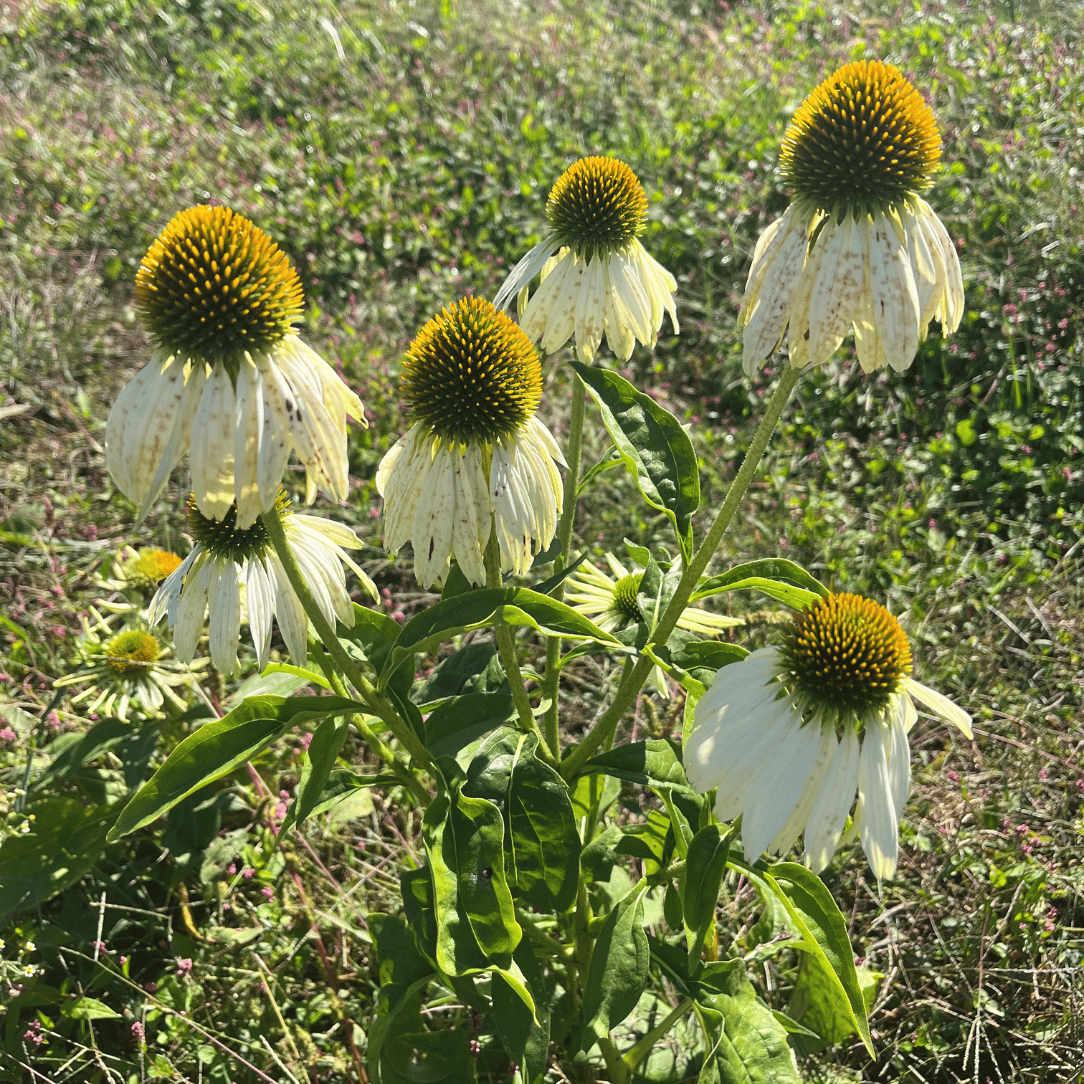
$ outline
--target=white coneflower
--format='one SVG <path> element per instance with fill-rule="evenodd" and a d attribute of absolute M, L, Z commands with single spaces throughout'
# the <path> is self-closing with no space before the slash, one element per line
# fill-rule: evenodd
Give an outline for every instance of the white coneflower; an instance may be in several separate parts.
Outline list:
<path fill-rule="evenodd" d="M 203 515 L 221 520 L 235 504 L 238 524 L 243 530 L 274 505 L 291 451 L 295 451 L 307 471 L 307 502 L 312 500 L 318 487 L 337 500 L 348 492 L 346 420 L 350 416 L 364 423 L 362 402 L 294 331 L 303 303 L 300 281 L 288 258 L 262 230 L 227 207 L 197 206 L 175 215 L 144 257 L 136 279 L 136 304 L 156 343 L 150 363 L 123 389 L 109 414 L 106 434 L 107 466 L 117 486 L 146 512 L 186 450 L 190 459 L 193 495 Z"/>
<path fill-rule="evenodd" d="M 609 551 L 604 556 L 612 574 L 608 575 L 591 562 L 584 562 L 568 578 L 564 597 L 569 604 L 591 619 L 606 632 L 614 632 L 645 619 L 638 602 L 638 594 L 644 573 L 642 568 L 629 570 Z M 706 611 L 695 606 L 686 606 L 677 622 L 677 627 L 692 632 L 714 636 L 723 629 L 744 623 L 741 619 Z"/>
<path fill-rule="evenodd" d="M 393 554 L 409 541 L 413 546 L 415 575 L 425 588 L 443 581 L 454 558 L 471 584 L 486 583 L 484 553 L 493 530 L 499 545 L 502 569 L 525 575 L 536 553 L 547 547 L 554 535 L 563 497 L 558 465 L 565 461 L 552 435 L 534 415 L 542 393 L 539 355 L 518 325 L 484 299 L 465 299 L 445 309 L 425 325 L 409 348 L 403 364 L 402 396 L 417 421 L 382 459 L 375 481 L 385 504 L 385 545 Z"/>
<path fill-rule="evenodd" d="M 718 788 L 714 811 L 722 821 L 740 816 L 745 858 L 754 862 L 763 852 L 784 853 L 803 835 L 807 862 L 816 873 L 826 867 L 840 842 L 857 792 L 852 830 L 857 832 L 877 880 L 893 876 L 897 865 L 899 817 L 911 787 L 908 733 L 916 718 L 915 701 L 971 738 L 970 717 L 945 697 L 911 679 L 911 649 L 899 623 L 882 606 L 854 594 L 833 594 L 816 600 L 795 615 L 782 646 L 759 649 L 740 662 L 722 668 L 696 707 L 695 727 L 685 745 L 684 762 L 689 781 L 700 793 Z"/>
<path fill-rule="evenodd" d="M 561 348 L 574 333 L 580 359 L 591 362 L 605 334 L 610 350 L 621 360 L 629 359 L 636 340 L 653 348 L 662 323 L 663 312 L 668 312 L 676 335 L 678 324 L 673 294 L 677 287 L 674 277 L 647 253 L 639 239 L 646 221 L 647 200 L 635 173 L 625 164 L 610 157 L 589 157 L 576 162 L 554 184 L 547 203 L 548 231 L 509 274 L 493 303 L 501 309 L 541 271 L 545 276 L 522 315 L 521 323 L 527 336 L 549 354 Z"/>
<path fill-rule="evenodd" d="M 187 525 L 196 543 L 191 553 L 162 585 L 149 606 L 149 620 L 152 626 L 166 616 L 178 658 L 191 661 L 209 610 L 209 651 L 216 668 L 227 674 L 237 670 L 241 617 L 241 583 L 245 585 L 248 622 L 260 669 L 266 666 L 269 655 L 272 621 L 275 617 L 292 659 L 301 666 L 307 658 L 308 619 L 260 520 L 246 528 L 238 527 L 234 508 L 221 519 L 205 518 L 191 497 L 186 506 Z M 344 551 L 361 546 L 355 534 L 348 527 L 317 517 L 290 512 L 285 495 L 281 495 L 274 506 L 303 579 L 325 619 L 334 628 L 336 617 L 345 627 L 353 627 L 354 611 L 346 585 L 344 564 L 352 569 L 375 598 L 377 593 L 370 579 Z"/>
<path fill-rule="evenodd" d="M 591 562 L 584 562 L 567 579 L 564 598 L 569 605 L 591 619 L 605 632 L 614 633 L 632 625 L 647 620 L 639 604 L 638 595 L 643 576 L 643 569 L 629 570 L 611 552 L 605 552 L 605 559 L 613 575 L 608 575 Z M 723 629 L 743 623 L 740 619 L 714 613 L 688 605 L 677 620 L 677 628 L 703 635 L 715 635 Z M 649 680 L 653 688 L 663 696 L 671 695 L 665 673 L 660 666 L 654 665 Z"/>
<path fill-rule="evenodd" d="M 172 657 L 170 649 L 144 628 L 129 628 L 116 634 L 97 612 L 93 611 L 96 621 L 92 624 L 85 622 L 85 635 L 82 642 L 83 661 L 74 669 L 53 682 L 57 688 L 84 686 L 71 697 L 70 705 L 88 715 L 114 716 L 126 722 L 133 705 L 145 716 L 159 715 L 167 703 L 178 711 L 184 711 L 189 703 L 181 691 L 193 683 L 195 676 L 188 666 L 182 666 Z"/>
<path fill-rule="evenodd" d="M 818 87 L 801 105 L 786 130 L 780 156 L 781 168 L 796 197 L 783 216 L 764 231 L 755 248 L 738 325 L 744 329 L 743 366 L 749 376 L 777 348 L 788 325 L 789 364 L 796 368 L 827 362 L 852 327 L 859 361 L 867 373 L 888 365 L 899 371 L 909 367 L 932 319 L 938 319 L 945 334 L 957 329 L 965 307 L 959 259 L 946 229 L 920 194 L 928 188 L 939 161 L 941 143 L 932 111 L 896 67 L 877 61 L 847 64 Z"/>

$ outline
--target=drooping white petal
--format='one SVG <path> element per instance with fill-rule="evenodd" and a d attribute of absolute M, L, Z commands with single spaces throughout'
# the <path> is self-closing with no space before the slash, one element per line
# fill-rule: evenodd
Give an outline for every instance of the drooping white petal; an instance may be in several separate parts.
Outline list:
<path fill-rule="evenodd" d="M 902 682 L 903 690 L 931 712 L 950 724 L 957 727 L 969 740 L 973 738 L 971 717 L 946 697 L 909 677 L 905 677 Z"/>
<path fill-rule="evenodd" d="M 743 370 L 751 377 L 758 365 L 776 349 L 782 337 L 806 255 L 809 231 L 814 212 L 812 208 L 793 203 L 784 214 L 779 228 L 773 232 L 763 249 L 758 241 L 739 320 L 739 326 L 743 327 Z"/>
<path fill-rule="evenodd" d="M 275 590 L 272 570 L 265 558 L 251 559 L 246 565 L 245 572 L 247 610 L 250 631 L 257 656 L 258 667 L 261 671 L 266 667 L 269 654 L 273 615 L 275 610 Z"/>
<path fill-rule="evenodd" d="M 209 606 L 209 645 L 212 661 L 223 674 L 229 674 L 239 669 L 237 657 L 240 623 L 240 604 L 237 566 L 229 559 L 213 558 L 207 563 L 210 569 L 208 602 Z"/>
<path fill-rule="evenodd" d="M 415 573 L 423 587 L 431 587 L 439 580 L 443 580 L 450 558 L 455 506 L 455 496 L 452 482 L 454 467 L 452 456 L 460 454 L 443 443 L 436 451 L 431 465 L 420 481 L 422 486 L 411 530 L 411 539 L 414 547 Z"/>
<path fill-rule="evenodd" d="M 270 557 L 271 565 L 275 577 L 276 589 L 275 612 L 279 627 L 291 658 L 299 665 L 304 666 L 307 659 L 307 642 L 309 621 L 302 605 L 293 588 L 277 555 L 273 553 Z"/>
<path fill-rule="evenodd" d="M 585 265 L 585 272 L 576 296 L 575 313 L 575 329 L 577 349 L 581 359 L 588 364 L 592 362 L 602 339 L 605 316 L 604 299 L 608 288 L 610 256 L 596 256 Z"/>
<path fill-rule="evenodd" d="M 919 302 L 909 259 L 896 233 L 895 223 L 885 214 L 874 216 L 870 233 L 870 283 L 873 318 L 882 349 L 890 365 L 899 372 L 906 369 L 913 361 L 918 345 Z"/>
<path fill-rule="evenodd" d="M 747 860 L 754 861 L 767 850 L 770 843 L 785 826 L 793 811 L 810 773 L 813 769 L 822 743 L 820 728 L 801 725 L 801 717 L 793 714 L 772 756 L 771 780 L 762 779 L 760 785 L 751 789 L 742 812 L 742 833 L 744 852 Z"/>
<path fill-rule="evenodd" d="M 234 440 L 236 399 L 232 380 L 223 367 L 214 367 L 207 381 L 193 422 L 194 432 L 199 435 L 190 448 L 190 460 L 193 496 L 202 515 L 213 520 L 222 520 L 234 503 Z"/>
<path fill-rule="evenodd" d="M 853 727 L 846 726 L 833 754 L 833 759 L 810 808 L 804 838 L 805 855 L 813 873 L 820 873 L 830 862 L 839 843 L 847 818 L 855 798 L 860 752 L 860 743 Z"/>
<path fill-rule="evenodd" d="M 808 326 L 809 334 L 808 351 L 809 363 L 816 365 L 827 361 L 838 348 L 851 325 L 861 300 L 863 276 L 861 262 L 861 246 L 856 235 L 857 227 L 852 216 L 845 216 L 835 229 L 821 258 L 812 290 Z M 823 241 L 822 236 L 815 247 L 819 249 Z"/>
<path fill-rule="evenodd" d="M 237 514 L 236 523 L 238 529 L 246 529 L 252 525 L 263 509 L 258 481 L 261 450 L 261 440 L 265 427 L 265 406 L 259 370 L 247 357 L 240 367 L 236 387 L 236 407 L 234 425 L 234 496 Z M 275 487 L 281 479 L 281 469 Z"/>
<path fill-rule="evenodd" d="M 879 881 L 894 875 L 898 859 L 898 822 L 889 775 L 888 761 L 891 738 L 890 726 L 878 720 L 867 721 L 861 744 L 858 775 L 858 805 L 855 817 L 863 847 L 872 871 Z"/>
<path fill-rule="evenodd" d="M 203 552 L 202 560 L 194 565 L 177 598 L 175 615 L 170 615 L 176 655 L 182 662 L 191 662 L 206 616 L 211 579 L 215 572 L 216 561 Z"/>
<path fill-rule="evenodd" d="M 543 266 L 558 246 L 557 237 L 549 233 L 525 255 L 509 273 L 493 301 L 494 308 L 503 309 L 511 299 L 540 272 Z"/>

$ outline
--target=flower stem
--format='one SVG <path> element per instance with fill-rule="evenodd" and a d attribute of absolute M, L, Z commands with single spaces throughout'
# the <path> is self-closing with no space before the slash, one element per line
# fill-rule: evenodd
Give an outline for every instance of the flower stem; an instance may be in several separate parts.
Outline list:
<path fill-rule="evenodd" d="M 413 774 L 408 766 L 400 762 L 378 733 L 371 728 L 362 713 L 354 713 L 347 717 L 380 760 L 396 775 L 403 787 L 411 793 L 424 809 L 433 798 L 417 777 Z M 322 645 L 313 640 L 310 645 L 310 650 L 335 693 L 345 698 L 348 694 L 346 688 L 327 653 L 323 649 Z"/>
<path fill-rule="evenodd" d="M 687 565 L 668 605 L 652 633 L 651 643 L 666 643 L 687 603 L 728 528 L 763 456 L 784 407 L 800 376 L 800 371 L 786 366 L 766 411 L 750 443 L 738 473 L 707 535 Z M 642 654 L 634 667 L 625 674 L 611 705 L 562 764 L 562 775 L 568 780 L 574 779 L 586 762 L 604 742 L 610 740 L 619 722 L 649 675 L 653 663 L 648 655 Z"/>
<path fill-rule="evenodd" d="M 516 652 L 512 628 L 503 621 L 503 607 L 500 607 L 495 617 L 494 633 L 502 666 L 507 678 L 522 730 L 535 733 L 539 739 L 539 748 L 543 758 L 552 765 L 556 765 L 556 756 L 539 729 L 525 685 Z M 502 587 L 499 546 L 493 529 L 484 555 L 487 578 L 487 587 L 498 589 Z"/>
<path fill-rule="evenodd" d="M 261 514 L 261 520 L 292 587 L 315 630 L 319 639 L 343 675 L 358 692 L 373 715 L 379 717 L 412 757 L 421 767 L 430 768 L 432 762 L 428 751 L 409 725 L 400 716 L 391 703 L 358 668 L 343 647 L 334 630 L 316 604 L 292 553 L 278 512 L 273 510 Z"/>
<path fill-rule="evenodd" d="M 560 572 L 568 563 L 576 511 L 582 449 L 583 427 L 585 412 L 585 386 L 581 378 L 573 372 L 573 382 L 567 467 L 564 483 L 562 516 L 558 528 L 559 553 L 554 564 L 554 572 Z M 549 701 L 544 718 L 544 733 L 551 750 L 556 754 L 560 748 L 559 719 L 559 679 L 560 637 L 548 637 L 543 692 L 543 699 Z M 563 583 L 553 591 L 553 597 L 560 602 L 563 596 Z"/>

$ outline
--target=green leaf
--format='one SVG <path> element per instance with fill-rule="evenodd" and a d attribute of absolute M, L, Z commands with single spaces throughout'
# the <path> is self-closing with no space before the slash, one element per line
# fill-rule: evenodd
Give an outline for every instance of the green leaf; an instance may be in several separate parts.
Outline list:
<path fill-rule="evenodd" d="M 524 735 L 528 739 L 513 767 L 507 801 L 507 815 L 512 862 L 508 874 L 526 902 L 537 908 L 562 912 L 567 910 L 575 900 L 579 881 L 580 839 L 567 785 L 560 775 L 534 756 L 537 740 L 536 735 Z"/>
<path fill-rule="evenodd" d="M 582 1007 L 585 1033 L 597 1040 L 605 1037 L 632 1012 L 648 983 L 650 956 L 648 938 L 642 924 L 643 899 L 648 887 L 646 880 L 641 880 L 608 914 L 593 947 L 583 994 Z"/>
<path fill-rule="evenodd" d="M 513 961 L 533 999 L 536 1010 L 533 1014 L 521 996 L 501 973 L 496 973 L 492 982 L 491 991 L 494 1025 L 503 1046 L 512 1061 L 519 1065 L 525 1084 L 538 1084 L 542 1081 L 549 1061 L 550 1019 L 549 1005 L 550 991 L 529 943 L 525 939 L 517 947 L 513 955 Z"/>
<path fill-rule="evenodd" d="M 469 690 L 467 685 L 474 685 L 474 680 L 486 670 L 497 651 L 496 645 L 490 640 L 469 644 L 442 660 L 426 679 L 415 684 L 410 696 L 418 705 L 431 705 Z"/>
<path fill-rule="evenodd" d="M 818 598 L 830 594 L 830 590 L 796 564 L 783 558 L 768 558 L 739 565 L 722 574 L 702 581 L 692 596 L 693 601 L 729 591 L 750 589 L 757 590 L 782 603 L 795 609 L 801 609 Z"/>
<path fill-rule="evenodd" d="M 107 718 L 96 723 L 75 742 L 67 746 L 57 755 L 34 783 L 35 788 L 48 781 L 64 778 L 71 775 L 85 764 L 94 760 L 130 737 L 137 728 L 116 718 Z"/>
<path fill-rule="evenodd" d="M 517 921 L 505 872 L 504 845 L 504 824 L 499 809 L 492 802 L 462 794 L 456 782 L 450 789 L 444 784 L 423 818 L 423 836 L 431 870 L 437 928 L 436 965 L 449 975 L 464 975 L 479 971 L 493 963 L 506 968 L 523 932 Z"/>
<path fill-rule="evenodd" d="M 787 1041 L 787 1033 L 769 1008 L 757 998 L 742 966 L 714 972 L 719 992 L 709 993 L 703 988 L 696 999 L 695 1007 L 706 1035 L 709 1058 L 714 1061 L 721 1084 L 801 1084 L 794 1057 Z"/>
<path fill-rule="evenodd" d="M 435 974 L 432 965 L 419 950 L 410 925 L 402 917 L 370 912 L 366 920 L 376 951 L 379 968 L 380 994 L 380 1012 L 386 1013 L 396 1006 L 408 993 L 414 982 Z M 425 871 L 411 871 L 415 876 Z"/>
<path fill-rule="evenodd" d="M 602 772 L 639 785 L 679 787 L 687 791 L 691 791 L 681 760 L 673 744 L 665 739 L 650 739 L 643 741 L 626 744 L 591 759 L 584 764 L 584 771 Z"/>
<path fill-rule="evenodd" d="M 690 967 L 699 961 L 707 935 L 713 929 L 717 902 L 729 852 L 729 841 L 722 833 L 717 825 L 709 825 L 697 832 L 689 846 L 682 895 L 683 912 L 687 935 Z"/>
<path fill-rule="evenodd" d="M 665 513 L 673 525 L 678 542 L 686 558 L 692 555 L 693 545 L 691 517 L 700 505 L 700 487 L 696 456 L 689 438 L 677 418 L 616 373 L 571 361 L 571 365 L 584 382 L 599 407 L 604 424 L 646 501 L 653 507 Z"/>
<path fill-rule="evenodd" d="M 500 618 L 508 625 L 526 625 L 545 635 L 612 643 L 617 641 L 576 610 L 559 601 L 526 588 L 480 588 L 440 602 L 410 620 L 402 629 L 391 655 L 381 670 L 380 685 L 387 683 L 389 673 L 395 670 L 408 654 L 429 652 L 448 640 L 467 631 L 491 625 Z M 503 606 L 502 618 L 495 617 Z"/>
<path fill-rule="evenodd" d="M 831 894 L 820 879 L 803 866 L 795 863 L 778 863 L 764 879 L 778 895 L 806 946 L 805 958 L 787 1014 L 817 1032 L 828 1042 L 837 1042 L 857 1031 L 872 1058 L 875 1054 L 869 1030 L 864 994 L 857 973 L 844 918 Z"/>
<path fill-rule="evenodd" d="M 343 718 L 329 717 L 322 722 L 313 734 L 303 763 L 301 778 L 292 803 L 280 828 L 280 834 L 296 824 L 301 824 L 312 812 L 322 797 L 326 784 L 349 731 L 349 723 Z"/>
<path fill-rule="evenodd" d="M 79 799 L 66 797 L 53 797 L 29 803 L 22 812 L 23 816 L 34 815 L 29 832 L 9 834 L 0 846 L 0 921 L 15 912 L 37 906 L 79 881 L 101 856 L 115 808 L 90 805 Z"/>
<path fill-rule="evenodd" d="M 511 693 L 467 693 L 450 699 L 441 704 L 430 714 L 425 723 L 428 749 L 436 756 L 456 754 L 461 749 L 493 730 L 516 719 L 517 713 Z"/>
<path fill-rule="evenodd" d="M 61 1002 L 61 1011 L 63 1016 L 72 1019 L 90 1020 L 109 1019 L 118 1019 L 122 1016 L 103 1002 L 95 998 L 83 995 L 73 1002 L 65 1001 Z"/>
<path fill-rule="evenodd" d="M 108 838 L 114 840 L 150 823 L 193 792 L 222 777 L 260 752 L 293 725 L 305 720 L 364 710 L 364 706 L 352 700 L 336 697 L 284 697 L 266 695 L 249 698 L 222 718 L 206 723 L 179 744 L 150 780 L 142 787 L 122 811 Z"/>

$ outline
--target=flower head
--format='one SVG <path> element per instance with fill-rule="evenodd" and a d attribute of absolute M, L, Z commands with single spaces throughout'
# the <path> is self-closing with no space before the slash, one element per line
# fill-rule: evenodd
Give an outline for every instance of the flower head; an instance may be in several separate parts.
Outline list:
<path fill-rule="evenodd" d="M 867 372 L 889 365 L 898 370 L 908 368 L 933 318 L 949 333 L 958 327 L 963 311 L 963 285 L 956 249 L 939 219 L 920 194 L 928 189 L 939 162 L 941 143 L 932 111 L 896 67 L 877 61 L 848 64 L 819 86 L 803 103 L 787 127 L 780 155 L 782 173 L 795 192 L 794 203 L 759 237 L 738 322 L 744 330 L 743 366 L 749 375 L 776 349 L 788 325 L 789 364 L 796 369 L 825 362 L 835 351 L 852 327 L 860 363 Z"/>
<path fill-rule="evenodd" d="M 584 562 L 568 578 L 565 593 L 565 601 L 595 622 L 604 632 L 615 633 L 647 620 L 638 599 L 644 573 L 642 568 L 627 569 L 612 553 L 606 552 L 605 559 L 613 576 L 608 575 L 591 562 Z M 677 621 L 677 628 L 705 635 L 715 635 L 724 628 L 740 624 L 741 620 L 703 610 L 694 606 L 687 606 Z M 655 664 L 649 679 L 656 691 L 665 696 L 670 692 L 663 669 Z"/>
<path fill-rule="evenodd" d="M 637 597 L 645 573 L 642 568 L 636 567 L 630 570 L 608 551 L 604 556 L 612 575 L 608 575 L 591 562 L 584 562 L 569 576 L 564 598 L 572 606 L 593 620 L 604 631 L 614 633 L 634 623 L 646 621 Z M 678 619 L 677 627 L 691 632 L 714 635 L 725 628 L 741 624 L 742 620 L 704 610 L 694 606 L 687 606 Z"/>
<path fill-rule="evenodd" d="M 307 470 L 307 499 L 312 500 L 318 487 L 336 499 L 347 494 L 346 417 L 364 422 L 362 403 L 319 356 L 300 340 L 293 328 L 302 313 L 301 282 L 287 257 L 267 235 L 247 219 L 225 207 L 197 206 L 175 215 L 144 257 L 136 278 L 136 305 L 156 344 L 150 363 L 121 391 L 107 422 L 107 465 L 118 487 L 140 505 L 141 518 L 161 491 L 179 458 L 189 450 L 194 498 L 203 515 L 221 520 L 235 504 L 239 526 L 246 527 L 274 504 L 290 452 L 295 451 Z"/>
<path fill-rule="evenodd" d="M 781 646 L 762 649 L 718 671 L 711 687 L 697 704 L 694 729 L 686 742 L 684 760 L 690 783 L 702 793 L 718 787 L 714 811 L 724 821 L 741 815 L 745 858 L 754 862 L 763 852 L 784 853 L 803 833 L 807 861 L 816 873 L 827 865 L 841 841 L 857 791 L 851 831 L 858 834 L 877 880 L 894 875 L 898 854 L 898 823 L 911 783 L 908 734 L 916 719 L 915 701 L 971 738 L 970 717 L 940 694 L 911 679 L 911 649 L 899 623 L 879 604 L 852 594 L 832 594 L 816 600 L 795 615 Z"/>
<path fill-rule="evenodd" d="M 516 323 L 483 299 L 465 299 L 443 310 L 423 327 L 409 349 L 403 363 L 402 394 L 417 421 L 384 457 L 377 471 L 377 487 L 385 502 L 385 545 L 393 553 L 409 540 L 413 545 L 416 577 L 426 587 L 443 580 L 454 557 L 471 583 L 485 583 L 484 553 L 492 530 L 496 533 L 503 568 L 525 574 L 535 554 L 552 540 L 562 503 L 562 487 L 557 465 L 565 462 L 551 434 L 534 416 L 542 392 L 538 354 Z"/>
<path fill-rule="evenodd" d="M 185 506 L 188 525 L 196 543 L 191 553 L 162 585 L 149 606 L 149 620 L 153 626 L 166 616 L 179 659 L 191 661 L 208 611 L 210 615 L 209 643 L 211 659 L 224 674 L 236 671 L 242 614 L 241 587 L 244 583 L 248 622 L 261 671 L 269 658 L 272 618 L 276 618 L 292 659 L 302 665 L 307 656 L 308 619 L 261 520 L 241 529 L 233 508 L 220 520 L 204 517 L 192 497 Z M 352 628 L 355 613 L 346 587 L 344 565 L 350 567 L 375 597 L 372 582 L 344 551 L 360 545 L 354 533 L 344 525 L 290 511 L 285 495 L 281 493 L 273 512 L 280 517 L 291 552 L 314 599 L 328 623 L 334 627 L 335 619 Z"/>
<path fill-rule="evenodd" d="M 639 239 L 646 222 L 647 201 L 637 177 L 627 165 L 610 157 L 588 157 L 573 164 L 552 187 L 547 206 L 548 231 L 508 275 L 493 304 L 502 308 L 541 271 L 542 283 L 524 310 L 521 323 L 526 334 L 549 354 L 561 348 L 575 332 L 577 350 L 584 361 L 592 361 L 604 334 L 611 351 L 623 361 L 631 355 L 635 341 L 654 347 L 664 311 L 669 313 L 676 335 L 678 328 L 674 298 L 676 279 L 648 254 Z"/>
<path fill-rule="evenodd" d="M 160 715 L 167 703 L 180 712 L 186 709 L 188 701 L 181 691 L 195 680 L 190 667 L 179 664 L 168 648 L 144 627 L 130 627 L 116 634 L 95 609 L 93 623 L 85 622 L 85 633 L 81 643 L 83 658 L 81 665 L 53 682 L 57 688 L 84 686 L 71 698 L 72 708 L 79 706 L 88 714 L 112 715 L 126 722 L 134 705 L 144 717 Z"/>
<path fill-rule="evenodd" d="M 126 545 L 114 559 L 110 577 L 98 581 L 101 587 L 116 591 L 134 591 L 141 595 L 155 591 L 162 580 L 172 573 L 181 563 L 181 558 L 172 552 L 151 548 L 144 548 L 138 551 Z"/>

